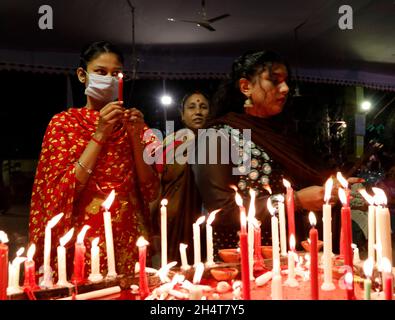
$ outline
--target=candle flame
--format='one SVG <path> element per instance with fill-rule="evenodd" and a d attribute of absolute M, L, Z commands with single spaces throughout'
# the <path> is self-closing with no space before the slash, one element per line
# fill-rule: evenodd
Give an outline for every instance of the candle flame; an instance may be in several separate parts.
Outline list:
<path fill-rule="evenodd" d="M 392 272 L 392 268 L 390 260 L 386 257 L 383 257 L 382 260 L 382 270 L 387 273 L 391 273 Z"/>
<path fill-rule="evenodd" d="M 291 251 L 294 251 L 295 249 L 295 237 L 292 233 L 290 236 L 290 247 Z"/>
<path fill-rule="evenodd" d="M 194 276 L 193 279 L 193 283 L 195 284 L 199 284 L 201 280 L 204 270 L 204 264 L 201 262 L 196 265 Z"/>
<path fill-rule="evenodd" d="M 33 242 L 33 244 L 31 244 L 27 252 L 27 257 L 28 261 L 32 261 L 34 255 L 36 250 L 36 246 Z"/>
<path fill-rule="evenodd" d="M 250 198 L 250 203 L 248 213 L 248 219 L 250 219 L 251 220 L 254 216 L 255 218 L 256 211 L 255 207 L 255 203 L 256 193 L 254 189 L 250 188 L 249 190 Z"/>
<path fill-rule="evenodd" d="M 62 217 L 63 217 L 64 213 L 59 213 L 59 214 L 55 216 L 48 222 L 47 227 L 51 229 L 59 222 Z"/>
<path fill-rule="evenodd" d="M 75 241 L 79 244 L 83 244 L 84 238 L 87 231 L 90 227 L 89 225 L 84 225 L 80 232 L 77 236 L 77 241 Z"/>
<path fill-rule="evenodd" d="M 272 192 L 270 185 L 264 185 L 263 188 L 268 191 L 271 196 Z"/>
<path fill-rule="evenodd" d="M 387 205 L 387 198 L 385 193 L 382 189 L 374 187 L 372 189 L 375 194 L 374 200 L 375 198 L 375 203 L 378 205 Z"/>
<path fill-rule="evenodd" d="M 14 259 L 12 263 L 12 265 L 17 265 L 22 263 L 28 258 L 24 257 L 18 257 L 14 258 Z"/>
<path fill-rule="evenodd" d="M 202 216 L 197 219 L 195 224 L 199 226 L 199 225 L 203 223 L 205 219 L 205 216 Z"/>
<path fill-rule="evenodd" d="M 22 255 L 25 250 L 24 246 L 23 248 L 22 246 L 21 249 L 20 247 L 16 253 L 16 256 L 19 257 Z"/>
<path fill-rule="evenodd" d="M 343 188 L 339 187 L 338 191 L 338 195 L 340 200 L 343 205 L 347 204 L 347 199 L 345 191 Z"/>
<path fill-rule="evenodd" d="M 97 247 L 100 239 L 101 238 L 98 237 L 94 238 L 94 240 L 92 240 L 92 247 Z"/>
<path fill-rule="evenodd" d="M 244 206 L 243 205 L 243 202 L 242 198 L 238 192 L 236 190 L 235 198 L 236 204 L 240 207 Z"/>
<path fill-rule="evenodd" d="M 369 258 L 364 262 L 363 267 L 364 273 L 366 277 L 370 278 L 372 275 L 374 266 L 374 262 L 372 258 Z"/>
<path fill-rule="evenodd" d="M 215 210 L 210 213 L 206 223 L 207 225 L 211 225 L 215 218 L 216 213 L 217 213 L 222 209 L 219 209 Z"/>
<path fill-rule="evenodd" d="M 351 285 L 353 282 L 353 276 L 351 272 L 347 272 L 345 275 L 344 279 L 347 284 Z"/>
<path fill-rule="evenodd" d="M 287 189 L 291 188 L 291 184 L 288 180 L 284 179 L 283 180 L 283 184 Z"/>
<path fill-rule="evenodd" d="M 118 75 L 118 77 L 122 79 L 124 76 L 122 72 L 119 72 Z"/>
<path fill-rule="evenodd" d="M 337 172 L 337 176 L 336 174 L 337 179 L 345 190 L 346 189 L 348 188 L 348 182 L 343 176 L 341 173 L 342 172 Z"/>
<path fill-rule="evenodd" d="M 186 250 L 188 246 L 188 245 L 184 243 L 180 243 L 180 245 L 179 245 L 181 250 Z"/>
<path fill-rule="evenodd" d="M 113 189 L 107 198 L 102 204 L 102 206 L 106 209 L 104 210 L 108 211 L 112 204 L 115 198 L 115 190 Z"/>
<path fill-rule="evenodd" d="M 254 228 L 259 229 L 261 225 L 261 222 L 255 218 L 252 219 L 252 223 L 254 227 Z"/>
<path fill-rule="evenodd" d="M 142 236 L 140 236 L 137 241 L 136 244 L 136 246 L 141 247 L 147 246 L 150 243 Z"/>
<path fill-rule="evenodd" d="M 358 190 L 359 192 L 363 197 L 371 206 L 374 205 L 375 200 L 373 196 L 369 195 L 365 189 L 362 189 Z"/>
<path fill-rule="evenodd" d="M 60 245 L 64 247 L 67 243 L 72 237 L 74 232 L 74 228 L 71 228 L 64 236 L 59 239 Z"/>
<path fill-rule="evenodd" d="M 3 243 L 7 243 L 9 240 L 7 235 L 4 231 L 0 231 L 0 242 Z"/>
<path fill-rule="evenodd" d="M 331 194 L 333 186 L 333 180 L 334 179 L 330 178 L 326 181 L 325 186 L 325 191 L 324 200 L 327 204 L 328 203 L 331 197 Z"/>
<path fill-rule="evenodd" d="M 268 210 L 272 216 L 275 214 L 276 209 L 273 207 L 272 202 L 270 196 L 267 201 L 267 206 Z"/>
<path fill-rule="evenodd" d="M 314 226 L 315 226 L 317 221 L 316 220 L 315 214 L 311 211 L 309 213 L 309 220 L 311 225 Z"/>
<path fill-rule="evenodd" d="M 311 243 L 311 241 L 309 237 L 307 240 L 307 241 L 310 245 Z"/>
<path fill-rule="evenodd" d="M 168 204 L 168 200 L 166 199 L 162 199 L 161 202 L 161 206 L 167 206 Z"/>

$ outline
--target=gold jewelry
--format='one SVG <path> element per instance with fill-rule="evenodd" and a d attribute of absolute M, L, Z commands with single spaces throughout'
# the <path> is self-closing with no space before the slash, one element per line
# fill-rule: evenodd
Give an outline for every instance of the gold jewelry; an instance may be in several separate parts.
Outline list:
<path fill-rule="evenodd" d="M 84 169 L 89 175 L 91 175 L 93 171 L 91 171 L 93 170 L 87 167 L 83 164 L 82 164 L 80 160 L 78 160 L 77 163 L 80 167 Z"/>
<path fill-rule="evenodd" d="M 253 107 L 253 103 L 251 97 L 249 96 L 247 96 L 247 98 L 244 103 L 244 108 L 248 108 Z"/>

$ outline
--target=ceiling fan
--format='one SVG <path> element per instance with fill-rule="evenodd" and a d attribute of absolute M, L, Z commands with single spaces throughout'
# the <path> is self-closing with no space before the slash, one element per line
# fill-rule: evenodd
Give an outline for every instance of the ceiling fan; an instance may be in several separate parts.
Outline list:
<path fill-rule="evenodd" d="M 211 24 L 216 21 L 226 18 L 230 16 L 230 14 L 224 14 L 208 19 L 207 18 L 207 14 L 205 6 L 205 0 L 201 0 L 201 12 L 199 12 L 199 14 L 200 18 L 196 20 L 185 20 L 170 18 L 166 19 L 171 22 L 180 22 L 191 23 L 195 24 L 199 27 L 202 27 L 210 31 L 216 31 L 216 30 Z"/>

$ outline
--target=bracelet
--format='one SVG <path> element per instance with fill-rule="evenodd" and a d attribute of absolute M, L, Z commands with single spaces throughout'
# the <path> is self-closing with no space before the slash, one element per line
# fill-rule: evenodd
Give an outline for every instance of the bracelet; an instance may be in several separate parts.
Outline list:
<path fill-rule="evenodd" d="M 93 170 L 87 167 L 83 164 L 82 164 L 80 160 L 78 160 L 77 163 L 80 167 L 84 169 L 89 175 L 91 175 L 93 171 L 91 171 Z"/>
<path fill-rule="evenodd" d="M 105 143 L 104 142 L 99 140 L 95 138 L 94 137 L 92 134 L 91 140 L 92 140 L 98 144 L 98 145 L 103 146 L 104 146 Z"/>

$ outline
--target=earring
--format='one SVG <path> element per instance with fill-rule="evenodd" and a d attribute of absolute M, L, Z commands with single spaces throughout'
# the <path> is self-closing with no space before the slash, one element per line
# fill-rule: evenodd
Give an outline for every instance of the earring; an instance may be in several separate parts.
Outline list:
<path fill-rule="evenodd" d="M 253 107 L 253 103 L 251 97 L 247 96 L 247 98 L 244 103 L 244 108 L 248 108 Z"/>

